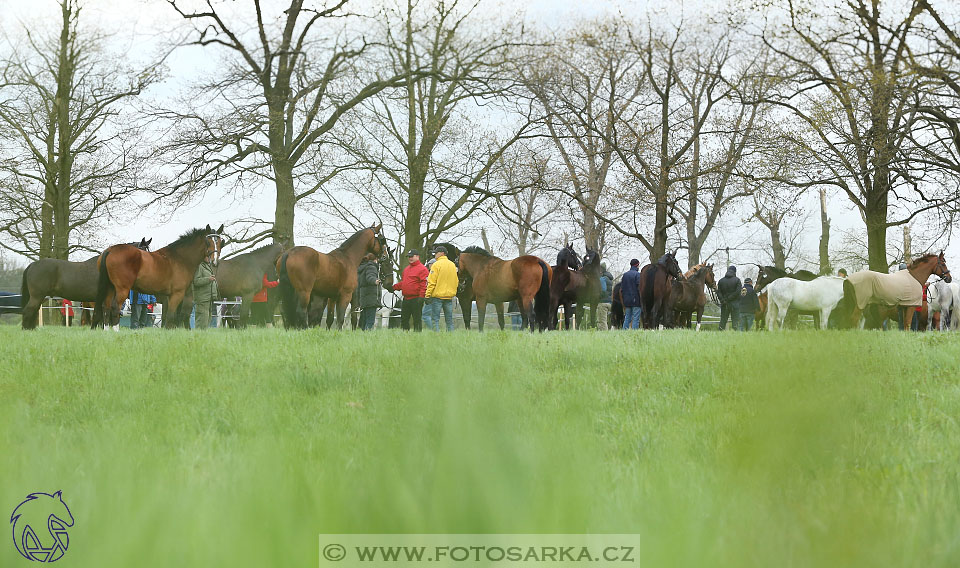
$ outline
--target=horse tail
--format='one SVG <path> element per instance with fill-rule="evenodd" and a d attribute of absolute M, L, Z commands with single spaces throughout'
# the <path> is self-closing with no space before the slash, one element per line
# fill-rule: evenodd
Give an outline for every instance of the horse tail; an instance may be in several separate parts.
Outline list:
<path fill-rule="evenodd" d="M 644 308 L 644 313 L 653 304 L 654 298 L 655 281 L 658 270 L 657 265 L 652 265 L 646 275 L 646 282 L 644 288 L 644 293 L 642 298 L 640 298 L 641 304 Z"/>
<path fill-rule="evenodd" d="M 534 296 L 534 306 L 536 318 L 541 326 L 547 324 L 547 315 L 549 311 L 550 295 L 550 271 L 548 265 L 542 260 L 538 258 L 538 263 L 541 267 L 542 275 L 540 286 Z"/>
<path fill-rule="evenodd" d="M 290 327 L 295 325 L 297 313 L 297 300 L 295 291 L 289 277 L 286 266 L 288 256 L 288 252 L 284 252 L 281 256 L 278 265 L 278 287 L 280 294 L 284 319 L 285 327 Z"/>
<path fill-rule="evenodd" d="M 37 324 L 36 318 L 32 313 L 28 314 L 25 308 L 29 302 L 30 298 L 30 294 L 28 282 L 28 273 L 32 265 L 29 265 L 24 271 L 22 275 L 21 292 L 21 304 L 22 322 L 21 324 L 23 329 L 34 329 Z"/>
<path fill-rule="evenodd" d="M 98 266 L 99 272 L 96 299 L 96 303 L 94 307 L 94 314 L 92 321 L 91 328 L 96 329 L 99 325 L 103 323 L 104 310 L 108 287 L 110 283 L 106 262 L 109 249 L 100 254 L 98 261 Z"/>

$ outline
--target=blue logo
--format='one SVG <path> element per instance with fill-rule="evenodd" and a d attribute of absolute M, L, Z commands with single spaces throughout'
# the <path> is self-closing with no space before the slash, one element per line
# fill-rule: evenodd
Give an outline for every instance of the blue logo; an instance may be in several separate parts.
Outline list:
<path fill-rule="evenodd" d="M 68 527 L 73 527 L 74 519 L 69 509 L 62 499 L 61 490 L 53 494 L 37 493 L 30 494 L 13 512 L 11 519 L 14 543 L 19 553 L 29 560 L 43 562 L 54 562 L 63 556 L 69 545 Z"/>

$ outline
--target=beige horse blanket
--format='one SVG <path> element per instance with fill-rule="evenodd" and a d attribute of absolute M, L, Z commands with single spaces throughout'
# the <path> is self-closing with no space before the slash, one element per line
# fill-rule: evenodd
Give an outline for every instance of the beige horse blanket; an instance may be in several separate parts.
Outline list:
<path fill-rule="evenodd" d="M 886 274 L 870 271 L 861 271 L 850 274 L 848 278 L 855 290 L 858 308 L 862 310 L 869 304 L 882 304 L 894 306 L 922 306 L 922 285 L 906 270 L 901 270 L 892 274 Z"/>

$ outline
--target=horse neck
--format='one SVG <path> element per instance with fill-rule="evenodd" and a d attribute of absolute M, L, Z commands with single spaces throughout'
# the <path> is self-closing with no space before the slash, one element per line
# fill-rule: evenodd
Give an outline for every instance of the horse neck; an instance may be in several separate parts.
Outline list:
<path fill-rule="evenodd" d="M 925 284 L 936 268 L 939 258 L 937 257 L 932 257 L 929 261 L 925 262 L 914 268 L 910 269 L 908 268 L 909 273 L 922 285 Z"/>
<path fill-rule="evenodd" d="M 369 240 L 365 239 L 358 239 L 354 242 L 346 249 L 339 248 L 330 255 L 338 254 L 347 259 L 352 266 L 359 266 L 361 260 L 366 253 L 369 246 Z"/>
<path fill-rule="evenodd" d="M 206 237 L 202 237 L 196 242 L 192 242 L 175 248 L 169 247 L 164 247 L 153 253 L 142 251 L 148 254 L 163 254 L 165 256 L 179 260 L 185 264 L 199 265 L 203 260 L 206 255 Z"/>
<path fill-rule="evenodd" d="M 478 272 L 482 271 L 488 264 L 494 260 L 498 260 L 497 257 L 492 256 L 488 257 L 471 253 L 461 253 L 460 257 L 462 262 L 464 263 L 464 269 L 472 278 L 476 278 Z"/>

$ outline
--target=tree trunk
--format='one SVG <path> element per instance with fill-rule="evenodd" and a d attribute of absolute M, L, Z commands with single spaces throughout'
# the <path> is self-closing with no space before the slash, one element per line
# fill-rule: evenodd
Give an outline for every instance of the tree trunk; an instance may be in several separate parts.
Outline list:
<path fill-rule="evenodd" d="M 821 226 L 821 234 L 819 244 L 819 273 L 822 275 L 828 275 L 832 273 L 832 269 L 829 258 L 830 219 L 827 215 L 826 204 L 826 190 L 821 187 L 820 192 Z"/>
<path fill-rule="evenodd" d="M 655 263 L 666 253 L 667 237 L 667 213 L 668 209 L 667 196 L 667 188 L 665 184 L 660 188 L 656 197 L 655 210 L 655 222 L 651 254 L 651 263 Z"/>
<path fill-rule="evenodd" d="M 909 226 L 903 226 L 903 241 L 904 245 L 903 252 L 903 262 L 909 264 L 912 259 L 912 241 Z"/>
<path fill-rule="evenodd" d="M 780 231 L 780 227 L 779 222 L 770 226 L 771 241 L 772 247 L 774 266 L 779 269 L 784 270 L 786 261 L 784 249 L 781 238 Z"/>
<path fill-rule="evenodd" d="M 274 227 L 274 242 L 283 243 L 285 247 L 294 247 L 294 222 L 296 198 L 292 172 L 294 167 L 286 160 L 274 158 L 273 167 L 275 173 L 276 199 Z"/>

